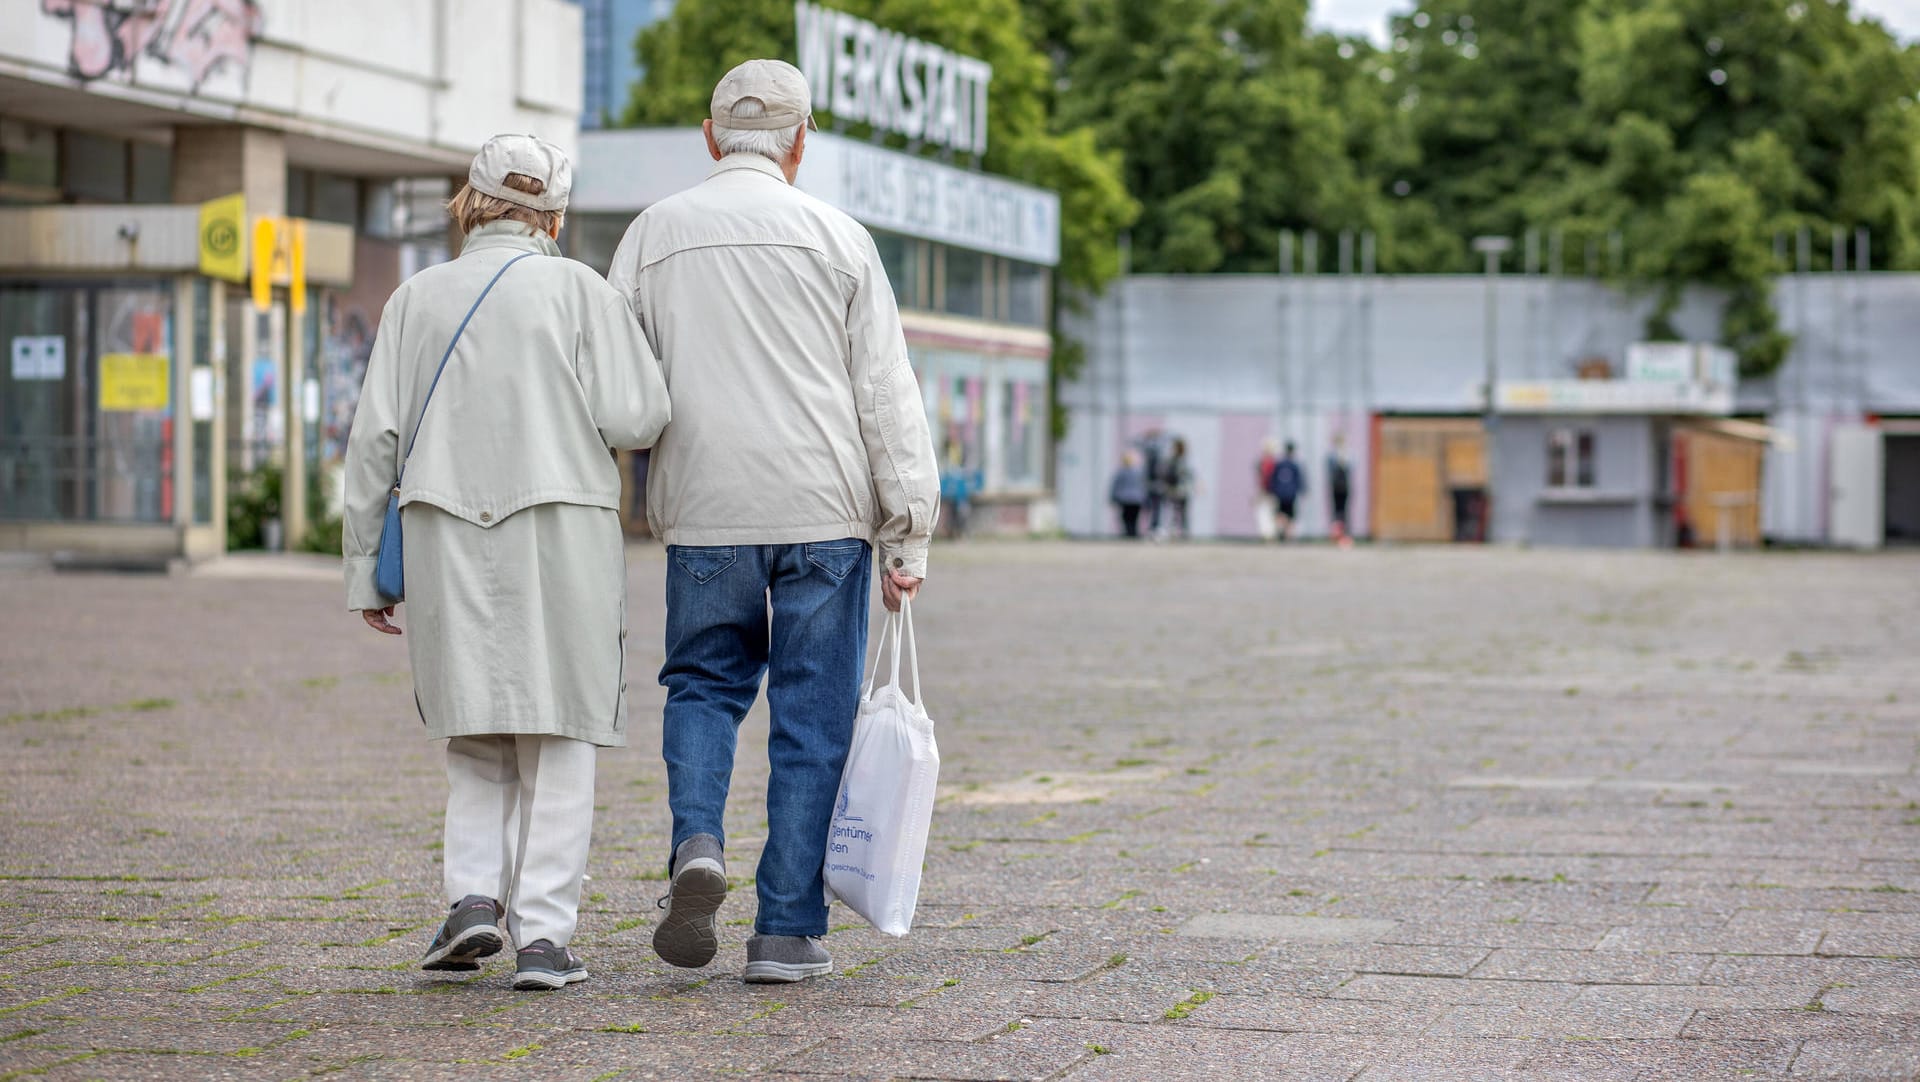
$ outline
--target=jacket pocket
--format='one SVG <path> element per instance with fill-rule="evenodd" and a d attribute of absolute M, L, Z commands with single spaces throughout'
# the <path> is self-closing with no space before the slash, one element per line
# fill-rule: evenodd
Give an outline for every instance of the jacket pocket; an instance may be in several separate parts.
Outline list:
<path fill-rule="evenodd" d="M 711 546 L 673 546 L 672 557 L 676 564 L 699 584 L 705 585 L 721 574 L 736 561 L 736 551 L 734 547 Z"/>
<path fill-rule="evenodd" d="M 868 547 L 865 543 L 856 541 L 833 542 L 808 544 L 804 546 L 806 559 L 837 582 L 844 580 L 868 554 Z"/>

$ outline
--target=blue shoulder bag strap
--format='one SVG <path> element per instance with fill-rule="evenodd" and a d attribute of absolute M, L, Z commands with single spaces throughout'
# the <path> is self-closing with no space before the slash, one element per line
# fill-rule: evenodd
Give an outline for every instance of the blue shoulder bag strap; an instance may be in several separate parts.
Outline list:
<path fill-rule="evenodd" d="M 515 264 L 538 253 L 528 252 L 517 256 L 503 265 L 486 286 L 470 308 L 451 338 L 421 407 L 420 414 L 401 463 L 392 492 L 396 496 L 400 493 L 401 483 L 428 406 L 454 349 L 471 319 L 483 301 L 504 274 Z"/>

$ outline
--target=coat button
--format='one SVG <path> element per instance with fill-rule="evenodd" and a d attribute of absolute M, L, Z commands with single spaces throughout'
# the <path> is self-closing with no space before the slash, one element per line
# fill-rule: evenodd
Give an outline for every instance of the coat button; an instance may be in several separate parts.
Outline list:
<path fill-rule="evenodd" d="M 904 568 L 904 558 L 896 558 L 893 562 L 893 566 L 896 568 Z"/>
<path fill-rule="evenodd" d="M 479 518 L 482 523 L 492 522 L 492 514 L 484 511 L 480 513 Z"/>

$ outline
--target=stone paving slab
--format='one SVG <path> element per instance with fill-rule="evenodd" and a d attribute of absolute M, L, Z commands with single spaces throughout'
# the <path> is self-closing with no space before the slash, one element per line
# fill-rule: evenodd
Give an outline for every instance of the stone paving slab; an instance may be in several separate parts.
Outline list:
<path fill-rule="evenodd" d="M 658 749 L 661 553 L 630 550 L 630 750 L 601 756 L 594 851 L 577 944 L 595 977 L 558 995 L 513 994 L 504 960 L 465 980 L 434 979 L 413 968 L 437 918 L 443 765 L 414 719 L 404 650 L 340 613 L 338 584 L 311 562 L 258 558 L 176 578 L 0 571 L 0 908 L 0 1079 L 675 1079 L 740 1078 L 1551 1080 L 1920 1077 L 1920 607 L 1920 554 L 1594 554 L 1475 549 L 1328 549 L 984 543 L 940 549 L 919 623 L 944 768 L 916 933 L 893 941 L 835 912 L 836 975 L 791 989 L 743 987 L 737 975 L 752 916 L 751 869 L 765 834 L 764 707 L 747 719 L 728 825 L 737 890 L 722 912 L 722 957 L 705 971 L 671 970 L 648 949 L 669 821 Z"/>

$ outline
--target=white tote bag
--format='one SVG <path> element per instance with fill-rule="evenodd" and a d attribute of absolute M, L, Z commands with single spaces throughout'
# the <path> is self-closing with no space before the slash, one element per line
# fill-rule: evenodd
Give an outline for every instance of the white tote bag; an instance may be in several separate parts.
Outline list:
<path fill-rule="evenodd" d="M 843 772 L 825 858 L 825 880 L 829 899 L 837 897 L 882 933 L 904 937 L 911 928 L 929 834 L 939 762 L 932 724 L 920 700 L 921 689 L 909 602 L 903 599 L 901 612 L 888 614 L 877 644 L 873 666 L 855 719 L 850 752 Z M 876 689 L 874 685 L 889 636 L 892 641 L 890 682 Z M 903 650 L 914 680 L 911 698 L 900 680 Z"/>

